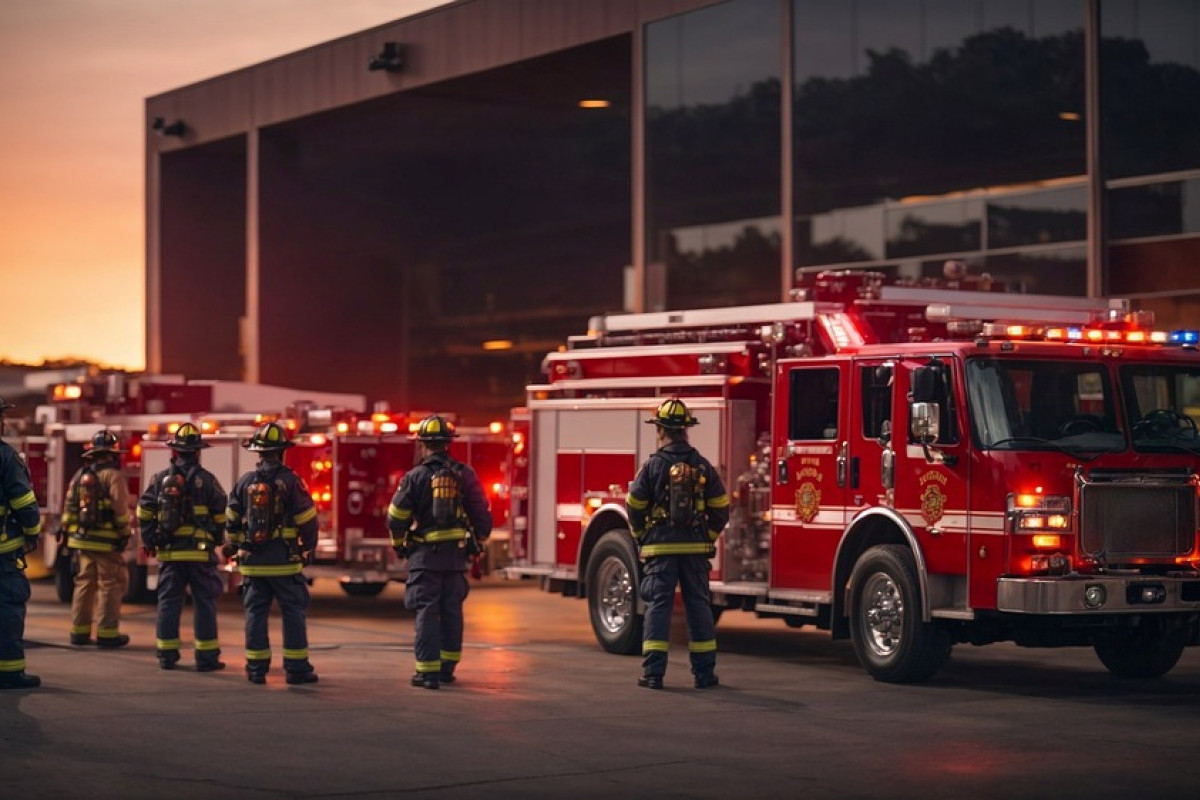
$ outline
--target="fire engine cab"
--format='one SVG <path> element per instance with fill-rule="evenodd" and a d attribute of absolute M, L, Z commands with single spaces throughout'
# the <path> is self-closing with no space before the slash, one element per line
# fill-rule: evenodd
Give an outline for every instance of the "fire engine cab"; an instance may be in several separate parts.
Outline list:
<path fill-rule="evenodd" d="M 637 595 L 640 567 L 623 504 L 627 486 L 656 445 L 648 417 L 664 396 L 683 397 L 701 424 L 689 430 L 691 442 L 721 470 L 731 498 L 732 515 L 711 565 L 713 610 L 739 609 L 848 637 L 866 671 L 882 682 L 927 680 L 949 658 L 953 644 L 1010 641 L 1026 646 L 1090 645 L 1110 672 L 1123 677 L 1158 677 L 1168 672 L 1197 637 L 1200 597 L 1197 501 L 1200 490 L 1200 356 L 1197 331 L 1157 331 L 1149 314 L 1115 301 L 887 284 L 879 273 L 821 273 L 788 304 L 593 317 L 588 331 L 544 359 L 546 382 L 528 387 L 527 407 L 515 413 L 514 449 L 529 485 L 513 487 L 513 574 L 540 576 L 545 587 L 585 598 L 600 646 L 614 653 L 640 653 L 642 605 Z"/>

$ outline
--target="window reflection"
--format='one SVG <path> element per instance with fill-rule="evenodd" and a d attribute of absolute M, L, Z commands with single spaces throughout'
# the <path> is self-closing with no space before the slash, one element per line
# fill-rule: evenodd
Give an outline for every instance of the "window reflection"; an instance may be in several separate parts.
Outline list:
<path fill-rule="evenodd" d="M 794 74 L 795 250 L 799 266 L 853 263 L 927 255 L 976 253 L 982 249 L 1081 240 L 1087 235 L 1082 188 L 1055 191 L 1047 183 L 1085 174 L 1083 112 L 1083 0 L 1033 0 L 1029 2 L 926 0 L 794 0 Z M 1011 187 L 1031 184 L 1045 187 L 1018 197 Z"/>
<path fill-rule="evenodd" d="M 736 0 L 646 25 L 647 249 L 648 253 L 647 306 L 649 310 L 777 301 L 780 297 L 779 173 L 781 168 L 780 121 L 781 6 L 778 0 Z"/>

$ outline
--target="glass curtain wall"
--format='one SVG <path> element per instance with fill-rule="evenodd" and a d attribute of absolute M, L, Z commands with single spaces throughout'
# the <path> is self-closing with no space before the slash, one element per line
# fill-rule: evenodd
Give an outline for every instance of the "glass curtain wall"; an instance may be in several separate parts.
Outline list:
<path fill-rule="evenodd" d="M 645 26 L 645 104 L 647 243 L 646 310 L 658 310 L 775 302 L 781 297 L 781 126 L 782 0 L 732 0 Z"/>
<path fill-rule="evenodd" d="M 801 273 L 823 268 L 869 267 L 915 281 L 942 276 L 947 261 L 965 261 L 973 279 L 1005 283 L 1012 290 L 1080 294 L 1086 291 L 1085 255 L 1086 225 L 1083 0 L 793 0 L 794 91 L 793 129 L 796 262 Z"/>
<path fill-rule="evenodd" d="M 1109 180 L 1110 238 L 1115 240 L 1200 234 L 1200 2 L 1196 0 L 1104 0 L 1101 7 L 1102 132 L 1105 150 L 1106 176 Z"/>

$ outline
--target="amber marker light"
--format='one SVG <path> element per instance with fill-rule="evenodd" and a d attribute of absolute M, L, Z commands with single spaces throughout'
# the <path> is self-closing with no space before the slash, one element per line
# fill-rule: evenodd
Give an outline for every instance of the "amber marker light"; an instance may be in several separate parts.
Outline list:
<path fill-rule="evenodd" d="M 514 345 L 513 341 L 505 339 L 499 339 L 497 340 L 492 340 L 484 341 L 481 346 L 484 351 L 500 351 L 512 349 Z"/>
<path fill-rule="evenodd" d="M 489 432 L 493 434 L 497 434 L 502 432 L 504 428 L 504 423 L 497 421 L 492 421 L 489 425 Z"/>
<path fill-rule="evenodd" d="M 602 99 L 583 99 L 579 101 L 578 106 L 583 109 L 600 109 L 609 108 L 611 104 L 610 101 Z"/>
<path fill-rule="evenodd" d="M 1041 549 L 1059 549 L 1061 546 L 1061 536 L 1053 534 L 1038 534 L 1033 536 L 1032 541 L 1034 547 Z"/>

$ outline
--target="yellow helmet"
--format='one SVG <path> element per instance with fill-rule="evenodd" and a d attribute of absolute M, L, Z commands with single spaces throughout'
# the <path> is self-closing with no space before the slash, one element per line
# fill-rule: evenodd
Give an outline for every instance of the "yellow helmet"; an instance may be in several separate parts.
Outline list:
<path fill-rule="evenodd" d="M 290 441 L 284 428 L 277 423 L 269 422 L 261 425 L 257 428 L 251 438 L 242 443 L 244 448 L 251 451 L 268 451 L 281 450 L 291 447 L 295 444 Z"/>
<path fill-rule="evenodd" d="M 457 436 L 454 425 L 442 417 L 436 415 L 432 415 L 421 421 L 413 437 L 422 441 L 447 441 Z"/>
<path fill-rule="evenodd" d="M 646 423 L 652 423 L 662 428 L 679 430 L 699 424 L 698 420 L 693 417 L 684 402 L 676 398 L 671 398 L 664 401 L 659 405 L 652 418 L 645 420 Z"/>
<path fill-rule="evenodd" d="M 202 441 L 200 430 L 193 423 L 185 422 L 178 427 L 168 445 L 172 450 L 189 452 L 209 447 L 207 443 Z"/>

